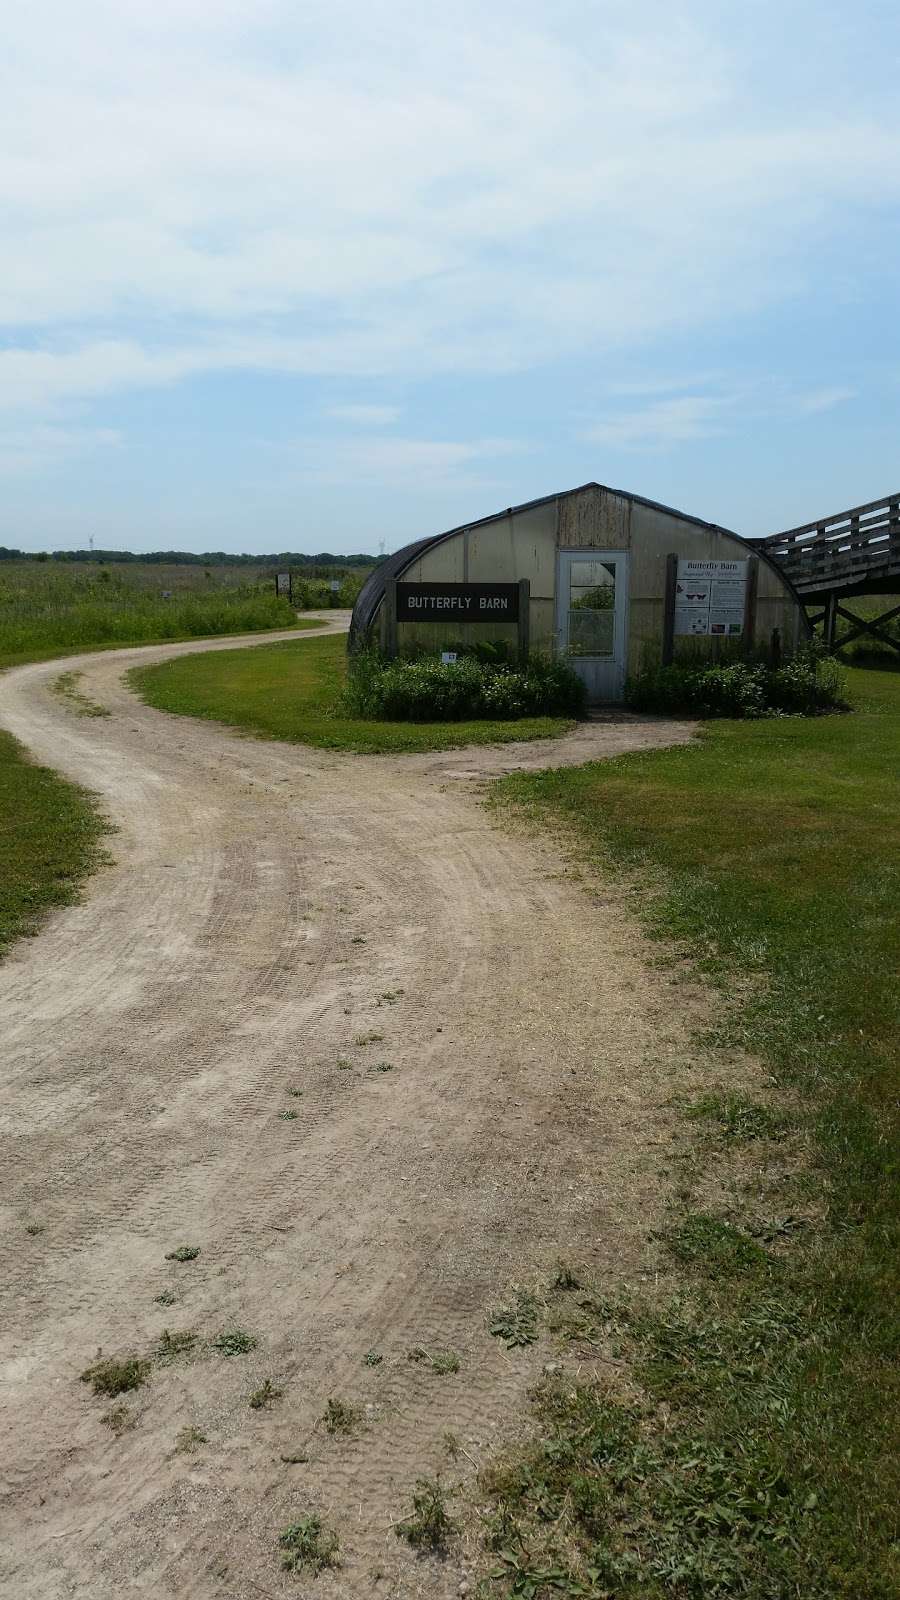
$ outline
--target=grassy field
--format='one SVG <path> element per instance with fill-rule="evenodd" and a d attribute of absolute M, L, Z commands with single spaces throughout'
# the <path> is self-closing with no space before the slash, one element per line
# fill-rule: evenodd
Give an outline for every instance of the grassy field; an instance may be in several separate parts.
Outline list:
<path fill-rule="evenodd" d="M 131 671 L 130 682 L 147 702 L 164 711 L 213 719 L 260 736 L 364 753 L 405 752 L 452 748 L 463 745 L 559 735 L 573 724 L 568 719 L 543 717 L 517 720 L 418 724 L 364 720 L 345 716 L 335 709 L 346 675 L 346 640 L 340 635 L 295 646 L 292 641 L 190 658 Z"/>
<path fill-rule="evenodd" d="M 90 649 L 296 626 L 296 613 L 286 600 L 276 598 L 273 586 L 262 572 L 244 567 L 204 567 L 131 563 L 96 565 L 34 560 L 0 562 L 0 669 L 27 662 Z"/>
<path fill-rule="evenodd" d="M 894 670 L 900 662 L 900 652 L 865 633 L 845 647 L 842 653 L 844 659 L 851 663 L 862 666 L 885 666 Z M 842 602 L 849 611 L 860 617 L 875 621 L 900 604 L 900 595 L 857 595 L 843 598 Z M 900 618 L 895 618 L 884 626 L 888 634 L 900 643 Z M 852 625 L 843 618 L 838 618 L 837 637 L 839 642 L 851 629 Z"/>
<path fill-rule="evenodd" d="M 885 1600 L 900 1593 L 900 1383 L 900 1150 L 897 1115 L 897 1064 L 900 1059 L 900 673 L 853 670 L 848 676 L 855 715 L 710 725 L 697 745 L 539 775 L 513 775 L 495 787 L 496 803 L 554 828 L 570 827 L 577 851 L 601 868 L 632 874 L 663 959 L 700 970 L 722 989 L 723 1018 L 708 1042 L 712 1051 L 750 1051 L 771 1070 L 772 1091 L 749 1103 L 727 1081 L 683 1113 L 688 1150 L 675 1176 L 663 1249 L 678 1289 L 673 1299 L 640 1306 L 614 1288 L 556 1289 L 556 1320 L 602 1341 L 612 1332 L 639 1382 L 642 1398 L 624 1399 L 600 1384 L 545 1384 L 535 1397 L 536 1438 L 484 1479 L 500 1555 L 498 1593 L 544 1594 Z M 709 1203 L 727 1177 L 728 1205 Z"/>
<path fill-rule="evenodd" d="M 0 958 L 15 938 L 35 932 L 45 911 L 77 900 L 80 882 L 102 859 L 102 837 L 107 830 L 87 793 L 47 769 L 30 762 L 16 740 L 0 730 L 0 840 L 3 869 L 0 875 Z"/>

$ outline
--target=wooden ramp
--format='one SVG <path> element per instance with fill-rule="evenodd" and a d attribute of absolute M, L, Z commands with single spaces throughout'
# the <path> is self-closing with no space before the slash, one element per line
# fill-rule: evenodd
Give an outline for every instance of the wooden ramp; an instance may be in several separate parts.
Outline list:
<path fill-rule="evenodd" d="M 851 631 L 842 635 L 839 642 L 842 646 L 867 633 L 900 652 L 900 642 L 885 630 L 885 625 L 900 613 L 900 604 L 875 619 L 861 618 L 841 602 L 857 594 L 900 594 L 900 494 L 895 494 L 750 543 L 776 563 L 794 585 L 814 626 L 821 623 L 826 644 L 833 649 L 837 642 L 837 618 L 851 622 Z"/>

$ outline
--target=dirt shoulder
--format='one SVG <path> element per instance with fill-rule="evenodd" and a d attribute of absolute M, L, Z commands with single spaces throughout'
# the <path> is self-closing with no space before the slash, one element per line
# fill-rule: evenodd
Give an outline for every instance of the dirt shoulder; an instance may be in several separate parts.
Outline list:
<path fill-rule="evenodd" d="M 0 1036 L 3 1040 L 0 1357 L 3 1386 L 0 1586 L 20 1600 L 117 1600 L 130 1592 L 208 1600 L 308 1591 L 278 1569 L 278 1531 L 313 1510 L 339 1532 L 344 1566 L 316 1582 L 319 1596 L 455 1596 L 475 1557 L 465 1541 L 447 1563 L 419 1562 L 391 1531 L 421 1473 L 464 1479 L 519 1424 L 524 1396 L 548 1350 L 508 1353 L 486 1330 L 487 1313 L 515 1286 L 547 1276 L 560 1254 L 574 1252 L 600 1275 L 638 1283 L 655 1269 L 649 1242 L 672 1133 L 668 1100 L 700 1071 L 692 1041 L 704 999 L 654 969 L 623 890 L 584 891 L 554 845 L 499 828 L 479 803 L 476 779 L 525 765 L 559 765 L 690 738 L 690 725 L 611 716 L 558 741 L 398 758 L 349 756 L 241 738 L 213 724 L 163 716 L 134 699 L 121 680 L 128 665 L 236 643 L 223 639 L 23 667 L 0 680 L 0 721 L 40 759 L 96 791 L 114 825 L 113 863 L 93 880 L 83 904 L 60 912 L 0 968 Z M 197 1332 L 197 1345 L 122 1399 L 134 1424 L 116 1433 L 79 1375 L 98 1355 L 146 1355 L 166 1330 Z M 107 717 L 79 717 L 49 686 L 67 668 Z M 331 1436 L 319 1421 L 331 1396 L 360 1408 L 353 1436 Z M 461 1371 L 441 1377 L 407 1355 L 413 1348 L 456 1351 Z M 256 1347 L 231 1358 L 209 1347 L 229 1327 L 251 1332 Z M 284 1393 L 269 1409 L 248 1404 L 267 1377 Z M 205 1435 L 190 1454 L 175 1447 L 183 1428 Z M 179 1244 L 200 1248 L 190 1263 L 164 1259 Z"/>

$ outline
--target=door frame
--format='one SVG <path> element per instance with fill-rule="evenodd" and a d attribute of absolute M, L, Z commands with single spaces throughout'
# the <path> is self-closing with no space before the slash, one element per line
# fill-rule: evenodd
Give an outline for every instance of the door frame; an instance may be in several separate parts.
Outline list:
<path fill-rule="evenodd" d="M 556 631 L 557 653 L 564 659 L 571 660 L 601 661 L 610 665 L 616 674 L 616 699 L 622 700 L 627 670 L 630 598 L 630 570 L 629 551 L 624 549 L 606 549 L 590 547 L 559 547 L 557 551 L 556 574 Z M 614 649 L 612 658 L 596 657 L 569 658 L 566 652 L 568 629 L 569 567 L 572 559 L 597 560 L 616 563 L 616 576 L 614 622 Z"/>

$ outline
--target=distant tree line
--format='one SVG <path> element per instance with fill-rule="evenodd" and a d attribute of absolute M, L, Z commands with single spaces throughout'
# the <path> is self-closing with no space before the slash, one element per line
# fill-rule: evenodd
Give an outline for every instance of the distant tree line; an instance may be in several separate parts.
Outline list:
<path fill-rule="evenodd" d="M 203 566 L 224 565 L 268 567 L 283 569 L 332 567 L 341 568 L 372 567 L 385 558 L 368 554 L 337 555 L 327 552 L 312 555 L 294 552 L 283 552 L 275 554 L 235 554 L 221 551 L 198 553 L 178 551 L 159 551 L 144 553 L 114 550 L 68 550 L 36 553 L 0 546 L 0 561 L 37 559 L 63 562 L 126 563 Z"/>

